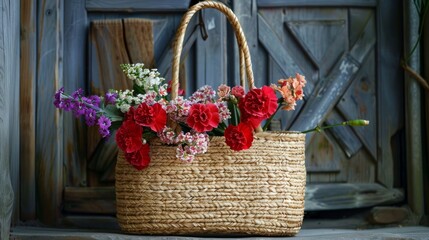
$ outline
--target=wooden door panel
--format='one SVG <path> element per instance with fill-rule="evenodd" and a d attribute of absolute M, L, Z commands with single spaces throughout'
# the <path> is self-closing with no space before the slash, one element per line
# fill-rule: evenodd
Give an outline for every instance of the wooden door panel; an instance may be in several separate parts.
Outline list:
<path fill-rule="evenodd" d="M 292 7 L 279 6 L 267 8 L 258 6 L 258 2 L 265 4 L 269 1 L 234 1 L 233 7 L 244 29 L 251 51 L 257 86 L 265 85 L 298 72 L 304 74 L 308 82 L 305 92 L 306 98 L 296 107 L 296 111 L 278 114 L 283 121 L 283 128 L 302 130 L 313 127 L 317 124 L 334 123 L 353 118 L 367 118 L 375 125 L 365 128 L 340 128 L 318 134 L 308 134 L 307 156 L 308 182 L 323 184 L 309 185 L 308 192 L 339 187 L 354 192 L 356 198 L 369 195 L 364 189 L 376 189 L 382 192 L 373 199 L 360 204 L 348 199 L 352 204 L 342 204 L 342 209 L 401 200 L 403 196 L 377 184 L 380 159 L 377 155 L 377 137 L 376 130 L 379 123 L 376 114 L 376 107 L 380 98 L 377 94 L 377 41 L 375 12 L 377 4 L 372 3 L 355 9 L 353 4 L 340 7 L 333 5 L 327 7 L 313 6 L 306 8 L 298 6 Z M 156 10 L 144 9 L 140 3 L 134 4 L 127 0 L 122 7 L 107 0 L 87 0 L 84 5 L 87 32 L 90 21 L 96 27 L 85 41 L 88 50 L 87 59 L 89 67 L 82 67 L 89 75 L 84 82 L 92 92 L 103 92 L 109 88 L 130 88 L 117 66 L 126 60 L 135 61 L 141 56 L 151 58 L 153 63 L 167 80 L 171 77 L 172 39 L 181 16 L 180 13 L 161 14 L 163 6 Z M 72 213 L 90 213 L 94 207 L 99 214 L 114 214 L 113 173 L 116 147 L 112 139 L 99 145 L 99 138 L 85 136 L 87 129 L 75 123 L 74 133 L 69 132 L 88 154 L 83 162 L 76 154 L 69 154 L 66 162 L 71 166 L 76 162 L 80 162 L 81 173 L 73 177 L 65 189 L 65 211 Z M 182 57 L 187 63 L 181 66 L 181 83 L 188 93 L 205 84 L 216 86 L 226 82 L 226 76 L 236 75 L 227 72 L 238 68 L 237 53 L 226 54 L 231 38 L 227 33 L 226 19 L 214 10 L 207 10 L 202 14 L 210 37 L 205 41 L 201 38 L 195 17 L 187 31 Z M 308 200 L 313 203 L 306 206 L 308 210 L 330 209 L 335 208 L 329 203 L 322 205 L 323 198 L 308 193 Z M 146 46 L 148 35 L 133 34 L 132 28 L 140 28 L 144 23 L 131 26 L 135 21 L 147 21 L 146 31 L 151 33 L 153 45 Z M 99 23 L 117 21 L 116 29 L 110 33 Z M 84 179 L 89 172 L 90 184 L 76 179 Z M 238 77 L 227 80 L 229 84 L 238 83 Z M 96 201 L 99 207 L 92 206 Z M 358 183 L 364 185 L 354 185 L 349 183 Z"/>
<path fill-rule="evenodd" d="M 297 106 L 294 112 L 278 114 L 284 129 L 301 130 L 312 128 L 319 124 L 332 124 L 351 119 L 361 118 L 370 120 L 371 125 L 364 128 L 341 127 L 320 133 L 308 134 L 307 145 L 307 180 L 308 184 L 306 201 L 326 201 L 311 194 L 312 189 L 344 188 L 353 191 L 354 185 L 347 183 L 362 184 L 357 188 L 379 189 L 385 192 L 362 204 L 368 206 L 389 201 L 401 201 L 403 194 L 396 189 L 392 189 L 392 178 L 388 178 L 388 173 L 380 174 L 384 166 L 391 175 L 393 158 L 390 146 L 383 144 L 383 150 L 376 146 L 380 143 L 387 143 L 391 137 L 387 135 L 398 130 L 396 122 L 380 121 L 387 118 L 377 113 L 378 106 L 390 106 L 389 101 L 393 94 L 381 94 L 379 82 L 387 83 L 388 79 L 379 74 L 386 67 L 377 54 L 385 50 L 384 46 L 376 44 L 379 39 L 385 39 L 377 29 L 388 21 L 396 21 L 389 11 L 381 11 L 388 19 L 378 15 L 385 2 L 372 1 L 301 1 L 253 0 L 234 3 L 234 9 L 243 25 L 245 33 L 252 38 L 251 52 L 259 85 L 271 83 L 299 72 L 305 75 L 308 82 L 305 91 L 304 101 Z M 356 202 L 360 197 L 366 198 L 364 189 L 355 196 L 347 196 L 340 208 L 354 208 L 361 204 Z M 306 210 L 335 209 L 331 204 L 308 204 Z M 394 54 L 400 56 L 399 49 L 389 48 Z M 257 23 L 258 29 L 254 29 L 251 23 Z M 402 118 L 394 113 L 395 118 Z M 261 63 L 259 58 L 266 62 Z"/>

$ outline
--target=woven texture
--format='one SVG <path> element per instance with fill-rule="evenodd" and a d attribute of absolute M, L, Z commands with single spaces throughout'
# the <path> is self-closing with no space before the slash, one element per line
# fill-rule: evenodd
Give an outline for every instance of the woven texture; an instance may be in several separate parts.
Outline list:
<path fill-rule="evenodd" d="M 272 133 L 265 132 L 256 134 L 252 147 L 248 150 L 237 152 L 230 150 L 223 137 L 214 137 L 210 140 L 208 152 L 198 156 L 192 163 L 182 162 L 175 157 L 175 147 L 163 145 L 158 141 L 151 142 L 151 165 L 142 171 L 135 170 L 124 158 L 122 153 L 119 154 L 116 169 L 116 183 L 117 217 L 122 230 L 129 233 L 142 234 L 176 235 L 191 234 L 245 234 L 275 236 L 293 236 L 301 229 L 304 210 L 304 197 L 306 177 L 305 162 L 305 135 L 298 133 Z"/>

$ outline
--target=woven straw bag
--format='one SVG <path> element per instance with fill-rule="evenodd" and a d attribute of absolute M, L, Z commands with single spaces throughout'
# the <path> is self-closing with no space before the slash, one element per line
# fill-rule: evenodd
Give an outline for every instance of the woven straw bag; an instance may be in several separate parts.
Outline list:
<path fill-rule="evenodd" d="M 305 162 L 305 134 L 293 132 L 261 132 L 256 134 L 251 149 L 238 152 L 232 151 L 225 143 L 224 137 L 211 137 L 208 152 L 197 156 L 192 163 L 186 163 L 176 159 L 176 147 L 163 145 L 159 140 L 151 141 L 151 162 L 149 167 L 141 171 L 136 170 L 125 160 L 123 153 L 119 152 L 116 170 L 116 190 L 117 218 L 121 228 L 124 232 L 136 234 L 180 235 L 201 234 L 245 234 L 275 236 L 293 236 L 301 229 L 304 211 L 304 198 L 306 177 Z M 178 29 L 174 49 L 172 98 L 177 97 L 180 56 L 186 27 L 194 13 L 205 8 L 215 8 L 226 15 L 235 32 L 240 50 L 240 61 L 245 67 L 241 72 L 243 82 L 245 71 L 250 89 L 254 86 L 249 50 L 240 25 L 234 13 L 226 6 L 218 2 L 206 1 L 193 5 L 183 17 Z"/>

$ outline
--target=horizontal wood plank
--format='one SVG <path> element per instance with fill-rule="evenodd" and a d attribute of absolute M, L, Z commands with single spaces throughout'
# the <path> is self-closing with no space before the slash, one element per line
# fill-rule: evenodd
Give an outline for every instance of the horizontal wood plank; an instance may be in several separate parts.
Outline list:
<path fill-rule="evenodd" d="M 287 0 L 289 1 L 281 0 L 258 0 L 257 3 L 258 7 L 373 7 L 377 6 L 377 0 L 346 0 L 348 1 L 340 0 L 328 0 L 330 1 L 322 0 Z"/>
<path fill-rule="evenodd" d="M 95 229 L 103 229 L 103 231 L 119 231 L 120 229 L 118 222 L 116 217 L 112 216 L 103 216 L 97 215 L 99 216 L 91 215 L 67 215 L 69 216 L 64 216 L 61 220 L 61 225 L 68 228 L 73 228 L 90 229 L 94 230 Z"/>
<path fill-rule="evenodd" d="M 169 11 L 184 11 L 188 9 L 191 0 L 176 1 L 178 0 L 146 0 L 144 1 L 126 0 L 119 1 L 115 0 L 86 0 L 86 9 L 89 11 L 95 11 L 102 12 L 104 11 L 115 12 L 119 11 L 124 12 L 146 12 Z"/>
<path fill-rule="evenodd" d="M 365 230 L 331 228 L 327 229 L 304 229 L 300 231 L 296 237 L 297 239 L 320 240 L 321 238 L 326 239 L 342 239 L 346 238 L 359 240 L 364 239 L 427 239 L 429 232 L 429 227 L 415 226 L 412 227 L 384 228 Z M 27 239 L 32 240 L 37 239 L 52 240 L 50 239 L 61 240 L 69 239 L 84 240 L 111 239 L 134 240 L 165 239 L 201 240 L 208 238 L 203 237 L 189 237 L 185 236 L 181 237 L 157 236 L 137 236 L 122 234 L 118 232 L 87 231 L 80 229 L 55 229 L 45 228 L 23 227 L 17 227 L 13 229 L 12 238 L 22 240 Z M 279 238 L 259 237 L 254 239 L 266 240 Z M 250 239 L 247 237 L 233 237 L 237 240 Z"/>
<path fill-rule="evenodd" d="M 388 189 L 378 184 L 365 183 L 357 184 L 351 184 L 347 183 L 345 184 L 315 184 L 307 185 L 305 199 L 305 210 L 308 211 L 323 210 L 346 209 L 360 208 L 386 204 L 398 203 L 404 200 L 404 193 L 398 189 Z"/>
<path fill-rule="evenodd" d="M 116 213 L 116 209 L 115 192 L 114 187 L 66 187 L 64 191 L 64 211 L 74 213 L 91 213 L 106 214 L 110 214 L 114 215 Z"/>

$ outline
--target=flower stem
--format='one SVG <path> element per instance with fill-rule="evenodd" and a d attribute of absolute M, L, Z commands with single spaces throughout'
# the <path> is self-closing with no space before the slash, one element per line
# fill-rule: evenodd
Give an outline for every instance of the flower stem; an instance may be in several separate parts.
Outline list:
<path fill-rule="evenodd" d="M 63 99 L 67 99 L 71 100 L 75 102 L 80 102 L 84 104 L 85 106 L 90 108 L 98 112 L 105 112 L 102 109 L 95 106 L 84 101 L 81 101 L 77 100 L 71 96 L 63 93 L 61 93 L 61 98 Z"/>
<path fill-rule="evenodd" d="M 335 124 L 326 126 L 318 126 L 318 125 L 314 128 L 300 132 L 303 133 L 316 132 L 320 132 L 326 129 L 327 129 L 339 126 L 365 126 L 369 125 L 369 121 L 367 120 L 358 119 L 354 120 L 351 120 L 340 123 Z"/>
<path fill-rule="evenodd" d="M 270 117 L 266 122 L 263 127 L 263 131 L 266 131 L 271 122 L 273 118 L 280 109 L 282 105 L 281 103 L 279 104 L 278 105 L 278 106 L 276 110 Z"/>

